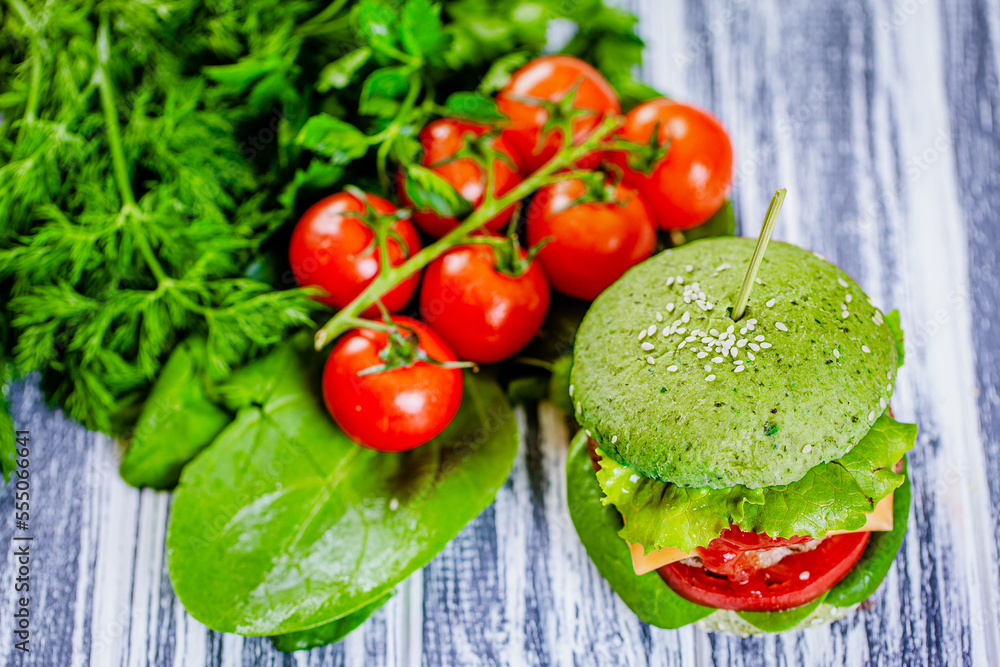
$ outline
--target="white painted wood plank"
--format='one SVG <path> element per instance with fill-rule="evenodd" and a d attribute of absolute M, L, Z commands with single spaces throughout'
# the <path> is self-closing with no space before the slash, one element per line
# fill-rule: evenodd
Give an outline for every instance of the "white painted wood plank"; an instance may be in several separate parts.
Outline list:
<path fill-rule="evenodd" d="M 132 605 L 131 593 L 135 568 L 136 535 L 140 494 L 112 475 L 118 469 L 115 453 L 107 438 L 99 437 L 94 444 L 94 464 L 100 476 L 106 476 L 106 482 L 92 488 L 91 498 L 95 504 L 98 529 L 95 542 L 96 556 L 93 585 L 90 663 L 100 665 L 121 665 L 126 657 Z"/>
<path fill-rule="evenodd" d="M 958 199 L 952 136 L 942 60 L 932 55 L 944 51 L 940 29 L 941 5 L 932 3 L 909 16 L 905 24 L 889 33 L 898 43 L 898 67 L 885 83 L 895 101 L 895 125 L 905 168 L 898 190 L 904 194 L 897 214 L 889 216 L 901 245 L 901 274 L 893 284 L 902 300 L 900 308 L 911 336 L 908 348 L 916 353 L 903 372 L 905 394 L 898 402 L 908 415 L 921 420 L 921 413 L 932 410 L 931 435 L 941 438 L 934 448 L 920 452 L 928 457 L 918 490 L 925 490 L 936 513 L 932 524 L 943 531 L 942 539 L 954 547 L 968 606 L 955 615 L 946 610 L 945 632 L 955 635 L 971 628 L 971 658 L 976 665 L 1000 662 L 997 643 L 1000 632 L 997 616 L 996 542 L 987 539 L 993 515 L 988 496 L 976 398 L 976 379 L 972 335 L 974 316 L 971 311 L 966 226 Z M 954 583 L 941 581 L 941 594 Z M 956 652 L 945 658 L 957 661 L 961 656 Z M 930 437 L 923 437 L 920 444 L 931 445 Z"/>
<path fill-rule="evenodd" d="M 138 540 L 135 558 L 135 570 L 131 601 L 131 613 L 128 649 L 128 667 L 140 667 L 156 663 L 157 644 L 148 640 L 156 635 L 156 630 L 159 625 L 162 598 L 172 593 L 161 589 L 161 573 L 164 566 L 164 544 L 170 502 L 168 493 L 145 490 L 140 494 L 140 508 L 138 518 Z"/>

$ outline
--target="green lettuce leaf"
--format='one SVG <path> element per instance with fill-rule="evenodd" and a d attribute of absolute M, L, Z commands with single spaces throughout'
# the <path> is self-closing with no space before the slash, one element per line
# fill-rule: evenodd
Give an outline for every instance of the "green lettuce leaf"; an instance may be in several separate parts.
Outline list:
<path fill-rule="evenodd" d="M 885 314 L 884 318 L 893 336 L 897 350 L 897 367 L 901 367 L 904 363 L 905 356 L 904 341 L 904 333 L 901 327 L 900 315 L 897 309 Z"/>
<path fill-rule="evenodd" d="M 849 471 L 866 496 L 875 499 L 880 499 L 902 484 L 903 474 L 892 472 L 892 466 L 901 458 L 903 454 L 911 449 L 916 440 L 917 428 L 916 424 L 900 423 L 884 415 L 875 422 L 872 428 L 859 445 L 837 461 Z"/>
<path fill-rule="evenodd" d="M 911 494 L 909 478 L 907 477 L 902 485 L 895 491 L 893 499 L 893 530 L 874 532 L 860 560 L 850 572 L 830 590 L 825 603 L 839 607 L 848 607 L 866 600 L 876 591 L 886 576 L 897 555 L 906 532 L 910 514 Z M 906 475 L 906 468 L 904 464 L 903 474 Z"/>
<path fill-rule="evenodd" d="M 624 526 L 619 535 L 628 542 L 644 545 L 647 552 L 671 546 L 687 551 L 707 544 L 731 524 L 739 525 L 741 529 L 781 537 L 806 535 L 820 537 L 833 530 L 855 530 L 862 527 L 877 502 L 903 483 L 904 475 L 891 472 L 891 467 L 913 446 L 916 436 L 916 425 L 898 423 L 884 413 L 870 431 L 845 457 L 813 468 L 801 479 L 789 485 L 752 489 L 738 485 L 727 489 L 687 488 L 647 478 L 603 455 L 597 478 L 605 494 L 604 503 L 614 505 L 623 516 Z"/>
<path fill-rule="evenodd" d="M 602 491 L 595 476 L 588 453 L 586 433 L 581 429 L 572 440 L 567 461 L 567 498 L 570 516 L 582 543 L 596 568 L 626 605 L 644 622 L 661 628 L 674 629 L 693 623 L 712 614 L 715 610 L 685 600 L 666 585 L 658 573 L 652 572 L 642 575 L 635 574 L 629 549 L 615 534 L 622 528 L 622 517 L 613 507 L 601 505 Z"/>

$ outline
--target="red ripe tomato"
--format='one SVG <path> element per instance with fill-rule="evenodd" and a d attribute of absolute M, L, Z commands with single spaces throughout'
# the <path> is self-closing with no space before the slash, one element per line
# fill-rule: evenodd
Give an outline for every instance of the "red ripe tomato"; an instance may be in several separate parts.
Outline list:
<path fill-rule="evenodd" d="M 592 300 L 634 265 L 649 257 L 654 250 L 656 235 L 650 212 L 635 190 L 623 185 L 607 186 L 597 198 L 581 202 L 581 198 L 588 196 L 588 186 L 580 179 L 567 179 L 541 189 L 532 201 L 527 214 L 527 237 L 529 245 L 534 246 L 549 236 L 552 240 L 539 251 L 538 258 L 555 290 L 576 298 Z"/>
<path fill-rule="evenodd" d="M 552 158 L 563 145 L 565 138 L 560 125 L 571 127 L 573 144 L 579 144 L 597 127 L 604 115 L 621 113 L 620 102 L 615 92 L 605 78 L 590 65 L 574 57 L 565 55 L 546 55 L 532 60 L 513 74 L 508 84 L 497 96 L 498 110 L 509 119 L 508 129 L 503 134 L 515 151 L 522 172 L 529 173 L 536 170 Z M 600 163 L 601 154 L 594 154 L 580 161 L 579 166 L 593 169 Z"/>
<path fill-rule="evenodd" d="M 370 210 L 356 195 L 343 192 L 325 198 L 307 210 L 294 228 L 289 247 L 289 258 L 292 272 L 299 286 L 318 286 L 330 295 L 319 300 L 338 309 L 347 305 L 366 288 L 380 270 L 380 253 L 375 243 L 374 216 L 393 216 L 397 210 L 390 202 L 371 194 L 366 195 Z M 405 247 L 391 235 L 388 241 L 390 265 L 397 266 L 421 249 L 419 236 L 410 220 L 401 217 L 392 224 L 391 229 L 402 240 Z M 400 311 L 415 294 L 420 274 L 415 274 L 396 286 L 382 297 L 383 304 L 391 312 Z M 365 311 L 365 316 L 374 316 L 379 311 L 374 306 Z"/>
<path fill-rule="evenodd" d="M 386 363 L 382 355 L 390 340 L 387 332 L 369 329 L 356 329 L 343 336 L 334 347 L 325 365 L 323 377 L 323 395 L 328 411 L 347 436 L 362 446 L 384 452 L 406 451 L 426 443 L 441 433 L 456 415 L 462 399 L 463 387 L 462 371 L 419 360 L 386 370 L 361 374 Z M 394 348 L 392 352 L 416 355 L 422 349 L 429 358 L 439 362 L 453 362 L 457 358 L 440 336 L 423 324 L 407 317 L 397 316 L 392 319 L 406 339 L 407 351 Z"/>
<path fill-rule="evenodd" d="M 623 170 L 625 183 L 638 189 L 653 211 L 660 229 L 688 229 L 706 222 L 726 201 L 732 180 L 733 153 L 729 137 L 719 121 L 707 111 L 659 97 L 636 106 L 627 114 L 625 125 L 618 131 L 624 139 L 639 144 L 656 144 L 667 152 L 651 165 L 643 165 L 639 168 L 620 151 L 610 153 L 609 159 Z"/>
<path fill-rule="evenodd" d="M 839 582 L 857 563 L 864 551 L 870 536 L 868 532 L 828 536 L 814 549 L 787 556 L 771 567 L 757 570 L 748 576 L 745 583 L 738 583 L 728 577 L 711 572 L 703 567 L 693 567 L 680 562 L 665 566 L 657 570 L 666 583 L 682 597 L 697 604 L 718 609 L 729 609 L 739 611 L 778 611 L 801 606 L 813 600 Z"/>
<path fill-rule="evenodd" d="M 466 146 L 468 142 L 480 139 L 489 131 L 489 127 L 455 119 L 445 118 L 431 122 L 421 130 L 420 139 L 423 149 L 422 163 L 446 181 L 475 208 L 483 202 L 486 186 L 486 173 L 483 161 L 472 156 L 456 157 Z M 494 196 L 501 196 L 521 182 L 521 175 L 512 167 L 515 163 L 513 151 L 501 137 L 492 138 L 492 148 L 511 161 L 509 165 L 504 159 L 494 160 Z M 436 212 L 415 210 L 412 217 L 419 227 L 428 234 L 435 237 L 441 237 L 460 223 L 457 219 L 439 216 Z M 507 224 L 514 210 L 512 205 L 487 223 L 488 229 L 501 230 Z M 398 175 L 400 198 L 411 209 L 413 204 L 406 191 L 405 171 L 401 169 Z"/>
<path fill-rule="evenodd" d="M 516 266 L 526 261 L 526 254 L 519 249 L 517 259 L 500 257 L 496 255 L 512 254 L 514 250 L 484 243 L 456 247 L 435 260 L 427 267 L 420 295 L 421 316 L 436 329 L 462 359 L 483 363 L 500 361 L 518 352 L 536 335 L 546 316 L 550 301 L 549 285 L 543 272 L 533 260 L 526 268 Z M 499 263 L 506 265 L 502 271 Z"/>

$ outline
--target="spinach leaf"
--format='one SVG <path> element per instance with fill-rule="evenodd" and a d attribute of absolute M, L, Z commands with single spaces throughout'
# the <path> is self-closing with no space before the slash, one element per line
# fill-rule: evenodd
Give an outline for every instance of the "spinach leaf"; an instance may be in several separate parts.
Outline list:
<path fill-rule="evenodd" d="M 467 372 L 462 408 L 445 433 L 423 447 L 401 454 L 383 454 L 358 447 L 346 438 L 328 417 L 318 388 L 322 361 L 310 352 L 287 352 L 289 362 L 279 365 L 272 389 L 262 403 L 250 403 L 206 451 L 184 470 L 175 498 L 167 537 L 169 570 L 175 591 L 189 613 L 214 630 L 253 636 L 285 634 L 316 627 L 351 614 L 381 598 L 411 572 L 425 565 L 459 530 L 489 504 L 511 469 L 518 444 L 516 423 L 497 383 Z"/>
<path fill-rule="evenodd" d="M 391 591 L 386 595 L 363 607 L 358 610 L 331 622 L 306 630 L 271 637 L 271 642 L 277 650 L 288 653 L 301 650 L 306 650 L 338 642 L 360 626 L 364 621 L 387 602 L 395 592 Z"/>
<path fill-rule="evenodd" d="M 544 400 L 549 400 L 567 416 L 573 413 L 572 401 L 569 394 L 570 374 L 572 363 L 572 355 L 566 355 L 551 363 L 551 371 L 512 379 L 507 386 L 508 398 L 516 405 L 522 405 Z"/>
<path fill-rule="evenodd" d="M 674 629 L 695 622 L 712 614 L 716 610 L 695 604 L 683 599 L 669 588 L 655 571 L 639 576 L 634 573 L 629 548 L 617 534 L 623 526 L 621 515 L 613 507 L 602 505 L 603 494 L 588 454 L 586 434 L 581 429 L 572 441 L 567 462 L 567 493 L 570 516 L 588 554 L 600 573 L 622 600 L 642 621 L 661 628 Z"/>
<path fill-rule="evenodd" d="M 354 126 L 348 123 L 324 113 L 320 113 L 310 118 L 299 133 L 297 141 L 299 145 L 328 158 L 333 165 L 344 165 L 364 155 L 368 149 L 370 139 Z"/>
<path fill-rule="evenodd" d="M 205 341 L 199 337 L 190 337 L 177 346 L 165 365 L 144 406 L 120 468 L 121 477 L 131 486 L 169 489 L 176 485 L 183 467 L 214 439 L 232 419 L 232 415 L 214 403 L 206 390 L 205 357 Z"/>

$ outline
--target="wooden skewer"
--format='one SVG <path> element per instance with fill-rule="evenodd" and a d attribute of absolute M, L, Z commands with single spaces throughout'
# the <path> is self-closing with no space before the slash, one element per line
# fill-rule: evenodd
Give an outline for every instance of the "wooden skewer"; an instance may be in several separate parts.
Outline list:
<path fill-rule="evenodd" d="M 787 191 L 786 189 L 782 188 L 776 191 L 771 201 L 749 266 L 743 283 L 739 293 L 736 305 L 732 313 L 732 319 L 737 322 L 744 316 L 751 289 L 754 285 L 754 281 L 765 252 Z"/>

